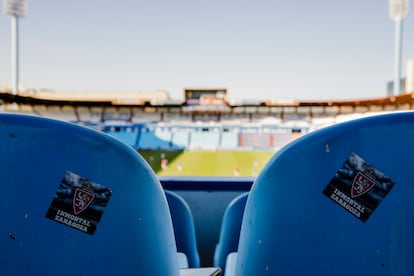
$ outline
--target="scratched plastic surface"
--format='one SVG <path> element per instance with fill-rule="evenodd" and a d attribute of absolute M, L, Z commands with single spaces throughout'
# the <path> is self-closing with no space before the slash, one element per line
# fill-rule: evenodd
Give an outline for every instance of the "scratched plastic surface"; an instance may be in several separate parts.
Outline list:
<path fill-rule="evenodd" d="M 72 124 L 26 116 L 0 114 L 0 182 L 3 197 L 0 201 L 0 275 L 179 275 L 174 237 L 167 203 L 160 184 L 151 170 L 139 155 L 128 146 L 104 134 Z M 46 214 L 66 171 L 72 172 L 111 189 L 112 193 L 93 236 L 48 218 Z"/>
<path fill-rule="evenodd" d="M 254 184 L 248 200 L 242 226 L 236 269 L 236 275 L 409 275 L 414 275 L 414 207 L 414 171 L 413 167 L 414 153 L 414 113 L 396 113 L 357 120 L 317 131 L 299 139 L 286 147 L 271 159 Z M 384 198 L 368 219 L 364 222 L 337 204 L 322 192 L 347 159 L 351 153 L 355 153 L 394 181 L 395 185 Z"/>

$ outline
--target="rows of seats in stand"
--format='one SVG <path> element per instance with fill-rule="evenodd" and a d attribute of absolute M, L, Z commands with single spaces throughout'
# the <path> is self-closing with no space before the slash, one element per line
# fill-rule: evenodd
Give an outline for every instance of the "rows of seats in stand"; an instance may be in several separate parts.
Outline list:
<path fill-rule="evenodd" d="M 220 133 L 211 131 L 212 132 L 192 132 L 190 137 L 190 141 L 189 148 L 193 148 L 198 149 L 196 148 L 207 149 L 215 149 L 219 146 L 220 142 Z"/>
<path fill-rule="evenodd" d="M 140 134 L 139 134 L 137 142 L 135 146 L 138 148 L 143 149 L 167 149 L 171 147 L 171 145 L 170 141 L 167 141 L 162 139 L 156 135 L 157 133 L 151 130 L 149 130 L 145 128 L 141 128 Z"/>
<path fill-rule="evenodd" d="M 0 202 L 0 220 L 3 224 L 0 228 L 0 275 L 180 275 L 189 271 L 179 269 L 174 233 L 167 200 L 157 177 L 148 165 L 131 147 L 105 134 L 91 129 L 60 121 L 25 115 L 0 114 L 0 150 L 1 160 L 0 173 L 2 193 L 6 196 Z"/>
<path fill-rule="evenodd" d="M 138 131 L 128 131 L 122 130 L 124 131 L 107 131 L 106 133 L 117 139 L 118 139 L 131 146 L 131 147 L 135 147 L 137 140 L 138 135 Z"/>
<path fill-rule="evenodd" d="M 219 146 L 222 149 L 231 149 L 236 150 L 239 146 L 239 133 L 237 132 L 225 132 L 221 133 L 221 140 Z"/>
<path fill-rule="evenodd" d="M 414 259 L 414 212 L 412 206 L 414 193 L 412 161 L 414 160 L 414 113 L 408 112 L 373 116 L 340 124 L 316 131 L 297 140 L 276 153 L 259 175 L 252 187 L 245 208 L 237 254 L 227 262 L 226 275 L 414 275 L 414 267 L 411 263 Z"/>
<path fill-rule="evenodd" d="M 234 131 L 226 131 L 222 132 L 210 131 L 206 132 L 200 131 L 190 131 L 186 129 L 171 130 L 167 130 L 159 128 L 144 127 L 140 128 L 132 128 L 119 126 L 118 129 L 105 129 L 105 132 L 114 137 L 121 140 L 135 148 L 144 149 L 151 149 L 155 150 L 160 149 L 168 150 L 189 148 L 192 149 L 212 149 L 235 150 L 241 147 L 268 148 L 279 148 L 283 146 L 300 134 L 292 134 L 290 129 L 282 129 L 275 133 L 241 133 Z"/>

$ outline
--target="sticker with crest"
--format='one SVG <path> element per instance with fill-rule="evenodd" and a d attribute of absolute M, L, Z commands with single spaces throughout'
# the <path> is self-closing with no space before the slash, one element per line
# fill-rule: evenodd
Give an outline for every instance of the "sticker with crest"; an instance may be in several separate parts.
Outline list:
<path fill-rule="evenodd" d="M 47 212 L 46 217 L 50 219 L 91 235 L 95 233 L 98 224 L 112 194 L 111 189 L 87 179 L 67 170 L 56 192 L 52 202 Z"/>
<path fill-rule="evenodd" d="M 337 172 L 323 191 L 324 194 L 336 203 L 363 222 L 367 221 L 368 219 L 379 205 L 395 184 L 393 180 L 367 162 L 362 158 L 356 154 L 352 153 Z"/>

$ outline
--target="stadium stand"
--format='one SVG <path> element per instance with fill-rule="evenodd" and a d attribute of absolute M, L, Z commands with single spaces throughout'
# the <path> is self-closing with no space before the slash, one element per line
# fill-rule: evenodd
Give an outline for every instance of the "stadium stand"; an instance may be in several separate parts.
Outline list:
<path fill-rule="evenodd" d="M 209 131 L 206 127 L 207 131 L 204 130 L 192 132 L 191 134 L 189 148 L 190 149 L 215 150 L 219 147 L 220 137 L 220 133 L 217 131 Z"/>
<path fill-rule="evenodd" d="M 256 148 L 270 148 L 273 146 L 272 143 L 272 138 L 271 134 L 267 133 L 243 133 L 243 131 L 240 135 L 239 140 L 239 144 L 241 147 Z"/>
<path fill-rule="evenodd" d="M 1 105 L 3 113 L 4 112 L 13 113 L 27 114 L 30 115 L 34 115 L 35 113 L 32 105 L 26 104 L 20 104 L 20 105 L 16 103 L 5 103 Z"/>
<path fill-rule="evenodd" d="M 77 115 L 78 121 L 81 122 L 92 122 L 94 121 L 93 118 L 90 113 L 90 108 L 85 106 L 79 106 L 75 107 L 75 112 Z"/>
<path fill-rule="evenodd" d="M 133 110 L 133 116 L 131 119 L 132 123 L 147 123 L 160 122 L 161 120 L 161 116 L 159 113 L 155 112 L 155 109 L 151 108 L 140 109 L 136 108 L 134 109 Z"/>
<path fill-rule="evenodd" d="M 168 143 L 167 148 L 174 148 L 174 145 L 172 141 L 172 132 L 167 129 L 161 128 L 162 127 L 157 127 L 154 133 L 158 140 L 159 139 L 167 143 Z"/>
<path fill-rule="evenodd" d="M 43 117 L 59 119 L 59 120 L 71 122 L 77 122 L 77 118 L 73 107 L 68 105 L 64 106 L 51 105 L 49 106 L 44 106 L 47 107 L 40 111 L 40 110 L 36 109 L 37 114 L 43 116 Z"/>
<path fill-rule="evenodd" d="M 136 148 L 137 141 L 138 137 L 138 128 L 126 127 L 116 126 L 118 127 L 109 127 L 109 130 L 105 130 L 106 133 L 126 143 L 131 146 L 131 147 Z"/>
<path fill-rule="evenodd" d="M 180 123 L 186 123 L 192 120 L 190 114 L 185 114 L 181 113 L 181 109 L 179 108 L 170 108 L 167 110 L 169 111 L 164 113 L 164 120 L 165 122 Z"/>
<path fill-rule="evenodd" d="M 125 125 L 105 123 L 101 130 L 121 140 L 137 149 L 148 150 L 150 149 L 157 150 L 163 149 L 168 150 L 186 149 L 191 150 L 241 150 L 250 149 L 278 149 L 292 140 L 308 132 L 309 128 L 300 128 L 265 126 L 261 126 L 256 124 L 248 127 L 245 126 L 229 125 L 224 126 L 216 123 L 214 127 L 208 125 L 202 126 L 198 125 L 193 127 L 191 124 L 177 124 L 169 125 L 164 123 L 156 124 L 152 123 L 130 124 Z"/>
<path fill-rule="evenodd" d="M 239 147 L 239 133 L 235 131 L 231 131 L 231 132 L 227 130 L 223 130 L 225 131 L 221 133 L 220 145 L 219 147 L 220 149 L 235 150 Z"/>
<path fill-rule="evenodd" d="M 292 137 L 292 130 L 290 129 L 285 129 L 277 133 L 273 133 L 271 134 L 272 136 L 271 141 L 272 139 L 272 145 L 275 149 L 279 149 L 286 145 L 295 138 Z"/>
<path fill-rule="evenodd" d="M 155 135 L 155 132 L 149 128 L 145 127 L 142 127 L 138 136 L 137 148 L 144 149 L 160 149 L 161 145 L 162 145 L 161 141 L 159 141 Z M 169 142 L 166 142 L 164 145 L 165 148 L 169 148 Z"/>
<path fill-rule="evenodd" d="M 187 124 L 180 125 L 176 124 L 172 125 L 148 123 L 148 124 L 118 125 L 120 124 L 111 125 L 107 124 L 103 127 L 103 131 L 118 138 L 137 149 L 162 149 L 169 150 L 176 149 L 205 150 L 230 149 L 234 150 L 243 149 L 277 149 L 299 136 L 310 131 L 306 128 L 282 128 L 254 126 L 249 127 L 231 126 L 223 126 L 217 123 L 215 127 L 204 126 L 206 127 L 194 126 Z"/>
<path fill-rule="evenodd" d="M 88 122 L 102 122 L 103 120 L 104 109 L 103 107 L 95 106 L 91 106 L 93 107 L 89 107 L 88 112 L 89 119 Z"/>
<path fill-rule="evenodd" d="M 133 119 L 130 117 L 132 117 L 130 109 L 126 107 L 105 107 L 103 113 L 103 121 L 107 122 L 108 121 L 116 121 L 129 122 Z"/>
<path fill-rule="evenodd" d="M 183 148 L 187 148 L 190 142 L 190 133 L 188 129 L 189 128 L 173 128 L 172 136 L 172 140 L 171 140 L 174 147 Z"/>

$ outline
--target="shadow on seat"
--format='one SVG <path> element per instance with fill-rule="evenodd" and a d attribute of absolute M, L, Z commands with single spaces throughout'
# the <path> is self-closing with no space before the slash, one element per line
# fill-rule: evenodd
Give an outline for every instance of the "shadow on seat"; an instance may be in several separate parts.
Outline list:
<path fill-rule="evenodd" d="M 251 275 L 414 275 L 414 267 L 412 263 L 414 259 L 414 213 L 413 209 L 414 187 L 413 183 L 414 175 L 413 165 L 414 155 L 414 113 L 408 112 L 373 116 L 340 124 L 311 133 L 289 144 L 275 155 L 264 168 L 254 183 L 247 202 L 241 230 L 239 247 L 234 269 L 236 276 Z"/>
<path fill-rule="evenodd" d="M 200 267 L 200 260 L 197 247 L 196 237 L 195 230 L 192 213 L 188 205 L 183 198 L 176 193 L 171 191 L 165 190 L 166 197 L 169 205 L 174 231 L 177 248 L 178 252 L 184 253 L 187 258 L 189 268 L 196 268 Z"/>
<path fill-rule="evenodd" d="M 249 193 L 246 192 L 239 195 L 230 202 L 224 214 L 222 222 L 218 244 L 216 246 L 214 254 L 214 267 L 222 267 L 222 273 L 225 274 L 225 268 L 226 260 L 228 255 L 233 252 L 237 252 L 239 240 L 241 226 L 246 202 Z"/>
<path fill-rule="evenodd" d="M 160 184 L 154 173 L 144 160 L 130 147 L 107 135 L 90 129 L 67 123 L 38 117 L 6 114 L 0 114 L 0 177 L 3 196 L 0 202 L 0 246 L 2 250 L 0 254 L 0 274 L 5 275 L 179 275 L 176 246 L 167 201 Z"/>

